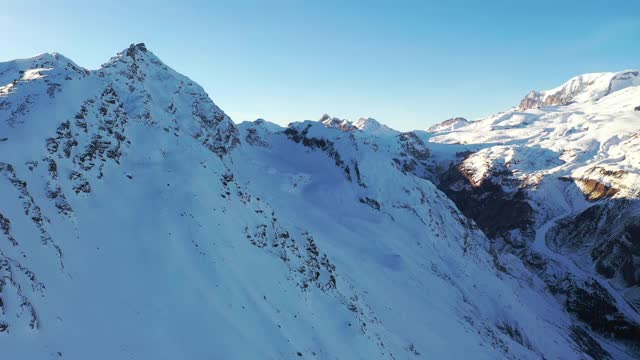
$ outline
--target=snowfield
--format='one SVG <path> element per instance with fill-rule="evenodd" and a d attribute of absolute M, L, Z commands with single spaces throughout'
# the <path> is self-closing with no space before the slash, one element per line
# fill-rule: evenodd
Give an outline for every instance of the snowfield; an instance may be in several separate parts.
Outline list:
<path fill-rule="evenodd" d="M 477 154 L 468 160 L 470 167 L 477 167 L 482 171 L 483 164 L 473 164 L 475 157 L 500 159 L 522 169 L 521 173 L 528 174 L 539 172 L 582 179 L 592 179 L 609 186 L 615 186 L 621 193 L 617 196 L 636 197 L 640 188 L 640 152 L 636 151 L 640 145 L 640 111 L 634 109 L 640 106 L 640 76 L 635 70 L 615 73 L 588 74 L 574 78 L 561 87 L 540 93 L 544 100 L 560 98 L 565 104 L 546 105 L 542 101 L 537 108 L 523 108 L 529 95 L 520 106 L 450 131 L 438 131 L 428 140 L 438 143 L 475 145 L 488 155 Z M 512 159 L 513 152 L 529 152 L 538 148 L 536 159 L 529 159 L 537 163 L 522 164 Z M 620 179 L 610 174 L 620 172 Z M 562 162 L 558 167 L 546 162 L 555 163 Z"/>
<path fill-rule="evenodd" d="M 85 70 L 57 53 L 0 64 L 0 352 L 5 359 L 455 359 L 634 359 L 633 339 L 610 339 L 563 307 L 564 295 L 550 290 L 547 273 L 532 268 L 519 252 L 496 250 L 495 241 L 443 191 L 437 177 L 460 158 L 455 152 L 474 151 L 460 163 L 477 185 L 500 168 L 512 170 L 515 179 L 544 190 L 531 197 L 539 227 L 531 241 L 550 261 L 547 268 L 581 273 L 585 282 L 596 273 L 578 265 L 544 240 L 556 221 L 589 206 L 581 191 L 562 188 L 568 181 L 555 179 L 594 180 L 616 190 L 612 198 L 630 198 L 638 195 L 637 156 L 639 118 L 629 103 L 638 90 L 636 78 L 605 74 L 616 79 L 615 86 L 603 93 L 599 76 L 590 76 L 567 88 L 575 103 L 531 109 L 513 109 L 485 120 L 451 124 L 434 132 L 399 132 L 368 118 L 355 123 L 326 116 L 319 121 L 302 121 L 283 127 L 261 120 L 236 125 L 194 81 L 172 70 L 140 43 L 125 49 L 97 70 Z M 586 103 L 576 93 L 587 82 L 595 89 Z M 620 310 L 633 322 L 639 317 L 631 302 Z M 622 292 L 598 278 L 622 304 Z M 504 182 L 505 191 L 518 191 L 520 184 Z"/>
<path fill-rule="evenodd" d="M 434 150 L 436 159 L 447 161 L 468 180 L 467 185 L 442 181 L 440 188 L 454 192 L 487 196 L 491 193 L 507 198 L 522 197 L 532 213 L 517 224 L 506 224 L 506 231 L 496 236 L 492 244 L 526 260 L 533 256 L 545 260 L 528 266 L 533 270 L 543 272 L 543 278 L 552 288 L 558 286 L 565 292 L 574 293 L 576 288 L 588 295 L 581 299 L 583 308 L 578 309 L 566 299 L 565 308 L 607 337 L 627 340 L 631 348 L 637 349 L 640 342 L 638 327 L 640 303 L 640 234 L 635 230 L 639 223 L 640 168 L 640 78 L 638 71 L 581 75 L 552 90 L 532 92 L 523 99 L 519 106 L 487 118 L 474 121 L 464 126 L 421 133 L 422 137 Z M 570 285 L 558 283 L 559 276 L 571 279 Z M 452 151 L 462 155 L 452 160 Z M 472 189 L 492 187 L 492 191 Z M 552 270 L 548 266 L 548 262 L 556 264 Z M 602 311 L 607 315 L 589 315 Z M 596 285 L 577 285 L 573 282 Z"/>

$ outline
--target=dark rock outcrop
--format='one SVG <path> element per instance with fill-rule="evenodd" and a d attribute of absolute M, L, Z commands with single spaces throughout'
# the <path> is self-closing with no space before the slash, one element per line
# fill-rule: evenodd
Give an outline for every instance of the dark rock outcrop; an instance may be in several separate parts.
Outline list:
<path fill-rule="evenodd" d="M 615 188 L 606 185 L 596 180 L 592 179 L 575 179 L 576 182 L 580 183 L 581 187 L 586 198 L 590 201 L 596 201 L 607 197 L 611 197 L 615 195 L 619 190 Z"/>
<path fill-rule="evenodd" d="M 412 173 L 419 177 L 425 178 L 427 174 L 425 169 L 429 166 L 426 162 L 430 156 L 430 151 L 424 142 L 413 132 L 407 132 L 397 135 L 398 142 L 401 146 L 401 150 L 397 157 L 392 158 L 395 164 L 403 173 Z"/>
<path fill-rule="evenodd" d="M 605 335 L 621 340 L 640 342 L 640 326 L 629 319 L 617 308 L 615 301 L 604 287 L 594 280 L 590 280 L 580 284 L 572 283 L 559 291 L 566 296 L 565 304 L 565 308 L 579 319 L 589 325 L 591 329 Z"/>
<path fill-rule="evenodd" d="M 333 141 L 318 137 L 308 136 L 309 131 L 313 125 L 309 124 L 301 130 L 295 127 L 291 127 L 291 126 L 284 130 L 284 134 L 291 140 L 304 146 L 313 149 L 318 149 L 324 152 L 335 161 L 335 165 L 343 169 L 346 178 L 350 181 L 352 181 L 351 170 L 342 158 L 337 150 Z"/>
<path fill-rule="evenodd" d="M 636 200 L 617 200 L 591 206 L 576 216 L 563 219 L 547 234 L 547 242 L 554 250 L 576 259 L 582 256 L 590 258 L 593 262 L 598 273 L 609 279 L 616 279 L 623 287 L 640 286 L 640 232 L 640 203 Z M 640 306 L 640 299 L 628 299 L 633 302 Z"/>
<path fill-rule="evenodd" d="M 502 238 L 516 247 L 521 247 L 525 245 L 513 238 L 508 234 L 515 229 L 525 233 L 533 231 L 533 209 L 528 202 L 525 191 L 521 188 L 514 192 L 507 192 L 503 190 L 502 186 L 491 181 L 484 181 L 479 184 L 473 184 L 468 175 L 458 166 L 453 166 L 439 177 L 438 187 L 454 202 L 464 215 L 474 220 L 480 229 L 491 239 Z"/>

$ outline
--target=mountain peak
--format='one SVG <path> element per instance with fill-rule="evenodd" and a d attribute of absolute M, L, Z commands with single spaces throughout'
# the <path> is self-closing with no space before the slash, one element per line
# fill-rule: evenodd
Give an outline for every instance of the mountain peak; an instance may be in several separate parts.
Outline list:
<path fill-rule="evenodd" d="M 617 72 L 589 73 L 573 77 L 563 84 L 555 88 L 543 91 L 531 91 L 522 100 L 519 105 L 519 109 L 525 109 L 538 108 L 542 106 L 565 105 L 577 102 L 587 102 L 596 101 L 614 92 L 628 87 L 640 85 L 640 72 L 632 70 Z"/>
<path fill-rule="evenodd" d="M 351 131 L 355 129 L 354 125 L 350 121 L 346 119 L 340 119 L 336 117 L 332 117 L 328 114 L 324 114 L 319 121 L 320 122 L 327 127 L 336 128 L 343 131 Z"/>
<path fill-rule="evenodd" d="M 37 61 L 58 62 L 64 62 L 62 63 L 72 62 L 72 61 L 63 55 L 57 52 L 51 52 L 47 53 L 43 53 L 32 58 L 29 60 Z"/>
<path fill-rule="evenodd" d="M 166 65 L 146 47 L 145 43 L 138 43 L 136 44 L 132 43 L 129 47 L 119 52 L 114 56 L 105 64 L 103 64 L 101 68 L 118 67 L 118 64 L 125 64 L 126 67 L 131 67 L 134 63 L 139 67 L 140 64 L 149 63 L 166 68 Z"/>
<path fill-rule="evenodd" d="M 139 53 L 147 53 L 148 51 L 145 44 L 143 43 L 133 44 L 133 43 L 125 50 L 124 51 L 126 56 L 130 57 L 135 60 Z"/>
<path fill-rule="evenodd" d="M 361 117 L 355 122 L 355 126 L 361 129 L 368 126 L 377 127 L 382 125 L 375 119 L 373 118 L 367 118 Z"/>
<path fill-rule="evenodd" d="M 442 132 L 455 130 L 471 123 L 464 117 L 454 117 L 441 122 L 434 125 L 428 128 L 427 132 L 433 133 L 437 133 Z"/>
<path fill-rule="evenodd" d="M 15 68 L 19 70 L 33 69 L 38 68 L 63 68 L 68 65 L 72 65 L 77 68 L 81 68 L 73 62 L 73 61 L 61 54 L 56 52 L 50 52 L 46 53 L 43 53 L 30 58 L 12 60 L 4 64 L 10 64 Z"/>
<path fill-rule="evenodd" d="M 144 43 L 140 43 L 136 44 L 132 43 L 129 47 L 129 50 L 134 49 L 136 49 L 145 52 L 147 51 L 146 45 Z"/>
<path fill-rule="evenodd" d="M 355 127 L 364 132 L 374 133 L 380 135 L 385 133 L 389 133 L 394 134 L 398 132 L 392 129 L 373 118 L 359 118 L 354 124 Z"/>
<path fill-rule="evenodd" d="M 372 133 L 379 135 L 386 134 L 397 134 L 399 131 L 394 130 L 372 118 L 359 118 L 356 122 L 352 122 L 347 119 L 341 119 L 336 117 L 332 117 L 328 114 L 324 114 L 319 121 L 321 123 L 326 127 L 338 129 L 342 131 L 352 131 L 359 130 L 363 132 Z"/>

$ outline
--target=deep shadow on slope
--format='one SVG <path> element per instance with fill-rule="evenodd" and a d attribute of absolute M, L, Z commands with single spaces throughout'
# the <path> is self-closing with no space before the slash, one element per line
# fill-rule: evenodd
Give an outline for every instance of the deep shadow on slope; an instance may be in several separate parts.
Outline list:
<path fill-rule="evenodd" d="M 529 247 L 528 242 L 535 234 L 535 211 L 529 202 L 526 186 L 515 184 L 518 190 L 506 192 L 500 184 L 516 181 L 511 170 L 495 169 L 489 178 L 479 184 L 473 184 L 469 176 L 457 163 L 436 177 L 437 185 L 456 205 L 464 215 L 474 220 L 479 227 L 492 240 L 492 249 L 496 254 L 505 251 L 518 255 L 527 267 L 545 282 L 549 291 L 554 295 L 567 311 L 600 336 L 624 342 L 636 351 L 640 348 L 640 325 L 623 312 L 622 306 L 637 314 L 639 298 L 635 305 L 620 304 L 596 277 L 577 275 Z M 560 220 L 553 230 L 548 233 L 546 241 L 553 250 L 575 260 L 574 254 L 579 250 L 589 255 L 598 273 L 608 280 L 621 279 L 622 287 L 640 287 L 640 261 L 634 259 L 640 259 L 640 200 L 622 200 L 605 198 L 576 216 Z M 605 359 L 611 357 L 587 331 L 576 325 L 572 331 L 575 343 L 595 359 Z M 564 179 L 567 186 L 578 188 L 575 182 Z M 587 200 L 592 198 L 590 193 L 584 193 Z M 459 154 L 461 159 L 470 154 Z"/>
<path fill-rule="evenodd" d="M 610 199 L 597 203 L 578 214 L 559 220 L 556 226 L 551 229 L 547 235 L 546 243 L 555 251 L 573 259 L 584 258 L 589 258 L 594 265 L 595 271 L 619 287 L 625 289 L 640 288 L 640 199 Z M 640 307 L 640 297 L 626 296 L 636 310 Z"/>
<path fill-rule="evenodd" d="M 477 224 L 490 239 L 500 238 L 505 239 L 510 239 L 509 232 L 517 229 L 523 232 L 531 232 L 533 224 L 533 209 L 528 202 L 524 190 L 520 189 L 513 193 L 506 193 L 500 185 L 490 181 L 483 181 L 479 186 L 473 186 L 467 175 L 457 166 L 453 166 L 439 177 L 438 187 L 455 203 L 464 215 L 474 220 Z M 513 244 L 520 248 L 523 244 Z M 453 186 L 456 184 L 465 184 L 462 186 Z"/>

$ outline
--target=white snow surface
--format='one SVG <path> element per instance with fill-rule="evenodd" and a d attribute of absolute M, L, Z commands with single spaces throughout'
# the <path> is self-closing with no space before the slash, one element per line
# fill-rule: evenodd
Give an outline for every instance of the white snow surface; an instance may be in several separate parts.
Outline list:
<path fill-rule="evenodd" d="M 475 187 L 485 181 L 497 182 L 507 193 L 513 193 L 519 189 L 524 189 L 535 212 L 535 236 L 529 248 L 543 255 L 560 268 L 579 278 L 595 277 L 602 286 L 608 289 L 617 304 L 629 318 L 639 321 L 638 312 L 627 305 L 636 300 L 637 286 L 621 287 L 616 279 L 606 279 L 596 272 L 591 254 L 565 256 L 555 253 L 546 246 L 546 234 L 560 219 L 576 216 L 599 201 L 586 201 L 586 195 L 591 191 L 594 183 L 615 190 L 600 201 L 637 200 L 640 196 L 640 81 L 637 70 L 614 73 L 587 74 L 573 78 L 560 87 L 528 95 L 519 106 L 486 118 L 476 120 L 463 127 L 435 133 L 421 133 L 421 138 L 427 142 L 436 158 L 452 161 L 452 153 L 469 152 L 460 163 L 460 167 Z M 535 106 L 523 106 L 527 99 L 543 99 Z M 510 178 L 518 179 L 517 183 L 503 181 Z M 605 228 L 611 224 L 597 224 Z M 549 105 L 542 102 L 550 98 Z"/>
<path fill-rule="evenodd" d="M 515 108 L 471 123 L 462 127 L 430 136 L 428 142 L 454 145 L 459 149 L 481 150 L 465 160 L 464 166 L 477 169 L 477 177 L 481 179 L 489 168 L 499 161 L 514 170 L 519 178 L 536 176 L 538 182 L 543 177 L 552 175 L 556 177 L 564 176 L 576 179 L 594 180 L 619 190 L 617 197 L 637 197 L 640 193 L 640 114 L 640 80 L 635 70 L 615 73 L 588 74 L 574 78 L 559 88 L 542 92 L 542 94 L 554 94 L 561 91 L 572 96 L 572 102 L 567 105 L 554 105 L 528 109 Z"/>
<path fill-rule="evenodd" d="M 368 120 L 346 130 L 342 121 L 292 123 L 287 129 L 261 120 L 236 126 L 208 97 L 201 87 L 166 66 L 140 43 L 123 51 L 97 70 L 86 71 L 57 53 L 0 64 L 0 327 L 0 351 L 5 359 L 444 359 L 587 359 L 570 337 L 572 321 L 545 287 L 515 256 L 505 255 L 500 259 L 508 272 L 498 271 L 484 235 L 431 182 L 400 170 L 393 160 L 419 158 L 424 150 L 420 140 Z M 432 138 L 431 142 L 501 144 L 487 148 L 490 161 L 518 162 L 523 172 L 531 170 L 575 175 L 590 165 L 634 170 L 638 163 L 624 149 L 637 145 L 637 116 L 627 103 L 637 92 L 627 87 L 588 105 L 525 111 L 514 110 Z M 635 177 L 627 184 L 632 192 Z M 612 164 L 612 156 L 624 157 Z"/>
<path fill-rule="evenodd" d="M 469 124 L 469 121 L 464 118 L 456 117 L 457 118 L 452 118 L 436 124 L 427 129 L 427 132 L 434 133 L 438 133 L 442 132 L 451 131 L 465 126 Z"/>

